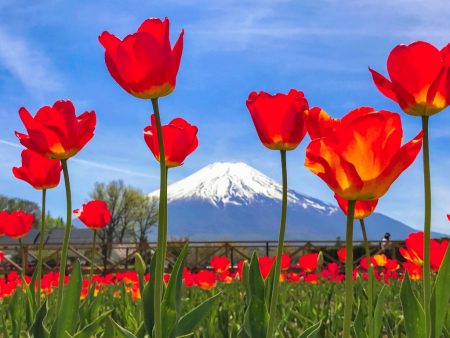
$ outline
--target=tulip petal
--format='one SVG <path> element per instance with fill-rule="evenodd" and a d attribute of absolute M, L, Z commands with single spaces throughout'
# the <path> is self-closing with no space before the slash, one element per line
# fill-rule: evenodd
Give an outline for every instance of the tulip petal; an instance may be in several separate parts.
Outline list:
<path fill-rule="evenodd" d="M 332 140 L 325 137 L 323 138 L 313 140 L 307 147 L 306 152 L 305 166 L 325 181 L 330 188 L 344 198 L 349 199 L 354 199 L 354 197 L 363 186 L 363 182 L 358 175 L 354 166 L 339 156 L 338 145 Z"/>
<path fill-rule="evenodd" d="M 158 18 L 154 18 L 146 19 L 140 26 L 136 32 L 143 32 L 149 34 L 159 41 L 161 45 L 169 42 L 169 21 L 167 17 L 162 21 Z"/>
<path fill-rule="evenodd" d="M 305 112 L 305 122 L 308 134 L 312 140 L 318 138 L 324 137 L 326 136 L 330 137 L 339 121 L 332 118 L 322 109 L 318 107 L 314 107 L 309 110 Z"/>
<path fill-rule="evenodd" d="M 171 65 L 171 69 L 173 80 L 174 84 L 175 82 L 176 76 L 178 72 L 180 65 L 184 42 L 184 29 L 183 29 L 180 34 L 172 50 Z"/>
<path fill-rule="evenodd" d="M 381 93 L 392 100 L 396 102 L 398 101 L 397 96 L 393 89 L 392 83 L 386 78 L 382 75 L 369 67 L 369 71 L 371 72 L 373 81 L 376 86 Z"/>
<path fill-rule="evenodd" d="M 414 96 L 416 103 L 426 103 L 426 98 L 428 90 L 434 80 L 441 70 L 442 64 L 442 57 L 439 50 L 432 45 L 423 41 L 419 41 L 408 45 L 399 45 L 392 50 L 387 61 L 387 66 L 389 75 L 393 83 L 396 83 L 407 92 Z M 396 92 L 398 91 L 394 88 Z"/>

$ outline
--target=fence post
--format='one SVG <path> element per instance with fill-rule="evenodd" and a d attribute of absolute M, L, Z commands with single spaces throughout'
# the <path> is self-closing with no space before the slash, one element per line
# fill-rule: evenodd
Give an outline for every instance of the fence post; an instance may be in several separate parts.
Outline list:
<path fill-rule="evenodd" d="M 269 242 L 267 240 L 266 242 L 266 256 L 269 256 L 269 252 L 270 254 L 269 250 L 270 250 L 269 246 Z"/>

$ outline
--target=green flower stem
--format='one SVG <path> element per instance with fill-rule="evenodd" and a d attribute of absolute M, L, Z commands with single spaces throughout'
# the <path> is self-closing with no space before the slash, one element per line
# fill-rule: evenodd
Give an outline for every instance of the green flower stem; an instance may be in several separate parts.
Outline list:
<path fill-rule="evenodd" d="M 353 270 L 353 248 L 352 244 L 353 238 L 353 224 L 354 218 L 355 200 L 349 200 L 348 203 L 347 221 L 346 230 L 346 251 L 345 274 L 345 296 L 344 313 L 343 334 L 342 338 L 350 338 L 350 332 L 352 315 L 353 295 L 353 278 L 352 274 Z"/>
<path fill-rule="evenodd" d="M 25 252 L 23 244 L 21 238 L 18 239 L 21 253 L 22 259 L 22 274 L 21 272 L 22 279 L 25 275 L 26 271 L 26 265 L 27 265 Z"/>
<path fill-rule="evenodd" d="M 71 192 L 67 160 L 67 159 L 61 161 L 63 170 L 64 178 L 66 193 L 66 225 L 63 246 L 61 254 L 59 277 L 59 284 L 57 296 L 57 308 L 56 306 L 57 313 L 59 313 L 61 305 L 63 293 L 65 272 L 66 268 L 68 251 L 69 242 L 71 230 L 72 216 L 72 209 Z"/>
<path fill-rule="evenodd" d="M 278 243 L 277 254 L 275 268 L 274 278 L 271 297 L 268 328 L 266 337 L 269 338 L 273 337 L 275 326 L 277 303 L 279 288 L 279 278 L 281 271 L 281 262 L 283 250 L 285 231 L 286 224 L 287 206 L 287 177 L 286 154 L 285 149 L 280 151 L 281 156 L 282 174 L 282 182 L 283 186 L 282 199 L 282 204 L 281 219 Z"/>
<path fill-rule="evenodd" d="M 367 270 L 369 278 L 368 279 L 368 319 L 369 333 L 369 337 L 374 338 L 373 314 L 373 278 L 370 278 L 369 271 L 373 267 L 370 258 L 370 253 L 366 230 L 365 226 L 364 219 L 360 219 L 360 223 L 363 236 L 365 250 L 365 254 L 368 264 L 368 270 Z"/>
<path fill-rule="evenodd" d="M 42 267 L 42 253 L 44 244 L 45 232 L 45 227 L 46 205 L 46 189 L 43 189 L 42 192 L 41 218 L 41 222 L 39 236 L 38 260 L 37 271 L 37 278 L 36 276 L 37 282 L 37 301 L 38 307 L 40 307 L 41 301 L 41 289 Z"/>
<path fill-rule="evenodd" d="M 431 210 L 431 182 L 429 152 L 428 124 L 429 116 L 422 116 L 423 144 L 423 161 L 424 181 L 425 203 L 424 232 L 424 251 L 423 280 L 424 298 L 425 324 L 426 336 L 429 337 L 431 332 L 431 314 L 430 310 L 431 290 L 430 252 Z"/>
<path fill-rule="evenodd" d="M 91 255 L 91 265 L 89 279 L 91 287 L 93 285 L 92 281 L 94 268 L 95 264 L 95 248 L 96 244 L 97 230 L 93 230 L 93 241 Z"/>
<path fill-rule="evenodd" d="M 162 298 L 164 265 L 167 242 L 166 230 L 167 194 L 167 170 L 165 161 L 164 142 L 158 104 L 158 98 L 152 100 L 153 111 L 155 115 L 156 126 L 159 146 L 160 178 L 159 216 L 158 225 L 158 230 L 156 256 L 155 279 L 154 312 L 155 338 L 162 338 L 161 304 Z"/>

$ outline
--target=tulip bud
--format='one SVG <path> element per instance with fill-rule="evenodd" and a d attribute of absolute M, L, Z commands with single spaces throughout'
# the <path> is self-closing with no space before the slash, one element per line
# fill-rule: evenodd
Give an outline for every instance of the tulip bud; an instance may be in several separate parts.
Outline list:
<path fill-rule="evenodd" d="M 138 274 L 143 275 L 145 274 L 146 270 L 146 265 L 142 257 L 139 253 L 135 253 L 134 258 L 135 256 L 135 270 Z"/>
<path fill-rule="evenodd" d="M 324 262 L 323 253 L 324 252 L 320 251 L 317 259 L 317 263 L 320 268 L 322 266 Z"/>

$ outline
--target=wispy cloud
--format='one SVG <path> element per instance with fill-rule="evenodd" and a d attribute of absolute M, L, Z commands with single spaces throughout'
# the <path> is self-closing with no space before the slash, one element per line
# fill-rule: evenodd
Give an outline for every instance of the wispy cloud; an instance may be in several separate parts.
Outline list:
<path fill-rule="evenodd" d="M 81 159 L 77 158 L 73 158 L 72 161 L 85 166 L 94 168 L 106 170 L 115 172 L 131 176 L 153 179 L 157 178 L 160 176 L 151 175 L 144 173 L 131 170 L 116 166 L 112 165 L 109 165 L 94 161 Z M 0 143 L 11 147 L 18 148 L 23 148 L 19 144 L 12 142 L 0 139 Z"/>
<path fill-rule="evenodd" d="M 47 93 L 55 91 L 61 88 L 61 83 L 54 66 L 51 61 L 36 45 L 26 38 L 12 33 L 5 26 L 0 26 L 0 68 L 3 68 L 10 73 L 13 77 L 17 79 L 28 92 L 38 98 L 42 97 Z"/>

